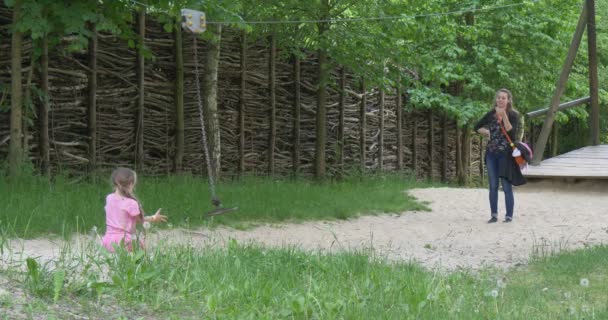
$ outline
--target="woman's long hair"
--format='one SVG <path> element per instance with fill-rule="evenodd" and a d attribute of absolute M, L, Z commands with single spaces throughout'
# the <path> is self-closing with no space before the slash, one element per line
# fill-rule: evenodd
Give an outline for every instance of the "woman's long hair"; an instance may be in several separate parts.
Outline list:
<path fill-rule="evenodd" d="M 514 109 L 513 104 L 513 98 L 512 94 L 509 89 L 504 88 L 500 88 L 502 89 L 497 90 L 495 94 L 494 101 L 492 105 L 492 108 L 496 108 L 497 104 L 496 103 L 496 98 L 499 94 L 500 93 L 506 93 L 508 97 L 507 110 L 507 114 L 513 111 L 517 113 L 517 110 Z"/>
<path fill-rule="evenodd" d="M 143 219 L 144 213 L 141 203 L 133 193 L 129 191 L 129 185 L 135 185 L 137 178 L 135 171 L 123 167 L 119 167 L 114 170 L 111 175 L 111 180 L 113 185 L 118 191 L 122 196 L 132 199 L 136 201 L 138 205 L 140 213 L 140 219 Z"/>

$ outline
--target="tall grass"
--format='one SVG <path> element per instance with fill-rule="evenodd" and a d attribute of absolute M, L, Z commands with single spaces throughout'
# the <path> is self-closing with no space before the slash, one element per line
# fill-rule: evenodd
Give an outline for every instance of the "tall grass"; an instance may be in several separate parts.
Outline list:
<path fill-rule="evenodd" d="M 476 273 L 462 271 L 446 274 L 427 271 L 413 264 L 389 261 L 373 256 L 372 251 L 346 252 L 331 255 L 301 251 L 294 248 L 269 249 L 252 245 L 241 245 L 233 241 L 225 248 L 212 248 L 200 251 L 188 246 L 161 248 L 149 253 L 120 251 L 116 254 L 88 255 L 78 261 L 66 259 L 59 261 L 52 267 L 36 266 L 20 277 L 13 275 L 15 281 L 37 300 L 38 305 L 49 306 L 75 300 L 91 305 L 88 310 L 70 310 L 71 314 L 92 314 L 100 318 L 117 306 L 124 309 L 140 306 L 127 318 L 136 318 L 136 314 L 151 314 L 160 319 L 520 319 L 606 319 L 608 315 L 606 302 L 608 289 L 606 265 L 608 261 L 608 247 L 586 249 L 535 260 L 530 266 L 508 271 L 486 269 Z M 75 263 L 86 267 L 74 267 Z"/>
<path fill-rule="evenodd" d="M 240 210 L 211 219 L 205 218 L 204 213 L 212 208 L 207 180 L 189 176 L 158 178 L 141 178 L 135 190 L 148 213 L 152 213 L 158 208 L 163 208 L 163 213 L 168 215 L 172 225 L 198 226 L 205 224 L 226 224 L 238 227 L 254 223 L 309 220 L 316 219 L 342 219 L 367 214 L 403 212 L 409 210 L 425 210 L 424 206 L 406 194 L 406 189 L 421 185 L 406 177 L 398 175 L 385 176 L 355 177 L 341 181 L 313 182 L 305 180 L 258 178 L 251 177 L 220 184 L 216 190 L 226 208 L 236 206 Z M 87 183 L 73 183 L 59 176 L 52 182 L 40 177 L 28 177 L 14 182 L 0 181 L 0 227 L 7 229 L 15 236 L 29 238 L 50 233 L 66 237 L 75 232 L 85 232 L 95 226 L 102 228 L 105 223 L 104 204 L 106 195 L 113 191 L 109 182 Z"/>

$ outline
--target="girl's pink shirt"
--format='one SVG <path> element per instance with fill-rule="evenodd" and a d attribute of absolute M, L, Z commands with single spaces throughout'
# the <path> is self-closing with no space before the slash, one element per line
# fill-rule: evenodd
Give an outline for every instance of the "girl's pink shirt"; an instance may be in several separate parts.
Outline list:
<path fill-rule="evenodd" d="M 121 196 L 116 193 L 111 193 L 106 198 L 105 212 L 106 214 L 106 234 L 134 234 L 136 230 L 136 224 L 138 220 L 138 216 L 140 213 L 138 204 L 135 200 Z"/>

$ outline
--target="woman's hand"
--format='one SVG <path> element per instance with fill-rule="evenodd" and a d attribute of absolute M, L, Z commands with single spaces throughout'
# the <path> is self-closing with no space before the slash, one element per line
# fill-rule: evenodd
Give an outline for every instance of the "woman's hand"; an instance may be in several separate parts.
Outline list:
<path fill-rule="evenodd" d="M 510 131 L 512 128 L 512 126 L 506 113 L 506 109 L 496 107 L 496 116 L 498 120 L 498 121 L 503 123 L 506 131 Z"/>
<path fill-rule="evenodd" d="M 489 138 L 490 136 L 490 131 L 486 128 L 481 128 L 476 131 L 480 134 L 481 134 Z"/>
<path fill-rule="evenodd" d="M 503 120 L 503 119 L 507 118 L 506 114 L 506 110 L 503 108 L 496 107 L 495 109 L 496 113 L 496 116 L 499 121 Z"/>
<path fill-rule="evenodd" d="M 161 212 L 161 208 L 160 207 L 154 215 L 145 217 L 144 221 L 154 222 L 152 223 L 166 222 L 167 218 L 165 215 L 161 215 L 160 212 Z"/>

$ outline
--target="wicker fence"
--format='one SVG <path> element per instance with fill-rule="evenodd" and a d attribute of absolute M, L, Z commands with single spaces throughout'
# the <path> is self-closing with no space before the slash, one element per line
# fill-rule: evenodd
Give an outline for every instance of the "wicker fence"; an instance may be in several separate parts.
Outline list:
<path fill-rule="evenodd" d="M 240 174 L 241 162 L 245 173 L 268 174 L 271 156 L 275 175 L 286 175 L 297 172 L 307 176 L 313 173 L 315 146 L 315 124 L 317 63 L 315 55 L 311 54 L 302 59 L 287 57 L 273 58 L 268 40 L 247 41 L 239 31 L 227 29 L 222 34 L 218 87 L 218 104 L 221 132 L 221 168 L 223 176 Z M 407 92 L 397 93 L 397 89 L 381 93 L 377 88 L 366 88 L 359 77 L 338 68 L 332 71 L 327 103 L 327 141 L 325 148 L 329 175 L 357 169 L 392 171 L 402 169 L 415 171 L 418 176 L 436 179 L 455 179 L 459 164 L 474 176 L 480 174 L 480 141 L 457 129 L 455 122 L 434 110 L 415 111 L 415 106 L 407 105 Z M 99 33 L 97 51 L 96 132 L 92 138 L 88 127 L 89 85 L 89 51 L 73 52 L 66 50 L 69 39 L 50 52 L 49 73 L 51 107 L 49 113 L 50 162 L 52 171 L 86 172 L 89 168 L 91 141 L 95 142 L 95 162 L 97 167 L 134 166 L 136 159 L 137 107 L 140 91 L 138 84 L 137 52 L 116 36 Z M 175 80 L 176 76 L 175 40 L 173 34 L 165 32 L 160 24 L 148 18 L 145 30 L 145 44 L 154 57 L 145 60 L 143 93 L 144 97 L 143 130 L 143 174 L 154 175 L 171 173 L 174 167 L 176 144 Z M 197 175 L 206 171 L 197 107 L 192 39 L 184 34 L 184 84 L 185 145 L 182 168 Z M 7 157 L 10 115 L 10 35 L 6 27 L 11 21 L 10 11 L 0 6 L 0 84 L 4 89 L 0 96 L 0 160 Z M 39 163 L 39 130 L 37 112 L 40 102 L 35 100 L 27 114 L 26 129 L 27 149 L 33 163 Z M 23 51 L 23 74 L 24 88 L 39 84 L 39 75 L 36 65 L 31 66 L 32 42 L 24 38 Z M 205 72 L 205 43 L 198 41 L 200 79 Z M 270 103 L 270 79 L 274 81 L 276 103 Z M 273 152 L 269 152 L 271 131 L 276 132 Z M 270 62 L 274 63 L 275 77 L 270 78 Z M 270 121 L 273 112 L 275 121 Z"/>

